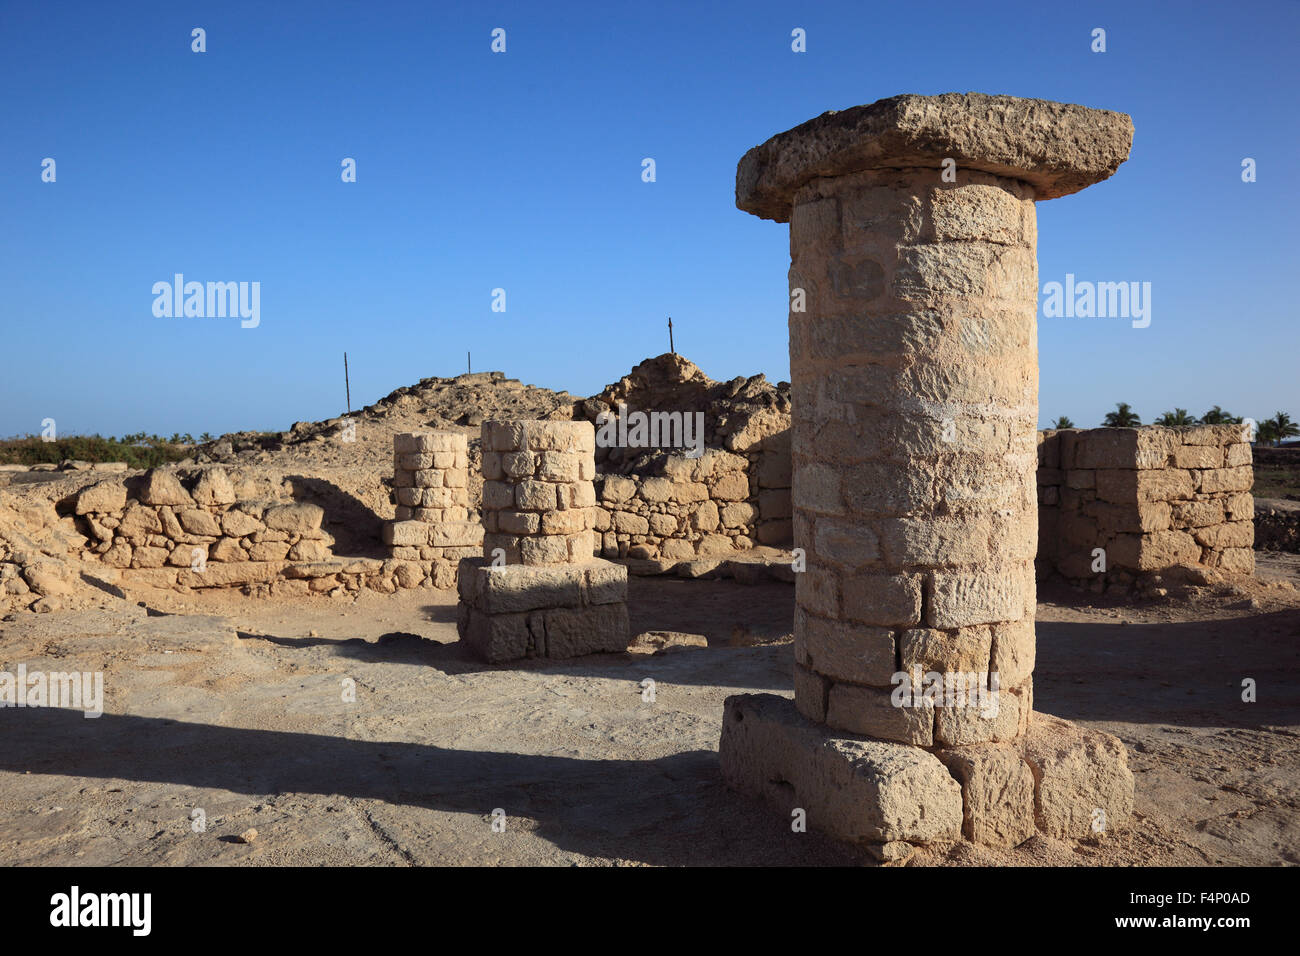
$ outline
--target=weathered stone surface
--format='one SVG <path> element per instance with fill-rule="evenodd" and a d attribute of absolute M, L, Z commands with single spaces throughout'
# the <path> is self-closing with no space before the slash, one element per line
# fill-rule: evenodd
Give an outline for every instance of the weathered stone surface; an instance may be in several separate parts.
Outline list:
<path fill-rule="evenodd" d="M 831 683 L 827 698 L 826 724 L 830 727 L 882 740 L 928 747 L 934 744 L 934 710 L 927 706 L 894 706 L 890 689 L 838 683 Z"/>
<path fill-rule="evenodd" d="M 154 468 L 144 475 L 138 493 L 139 502 L 148 505 L 181 505 L 192 508 L 194 501 L 184 489 L 176 475 L 172 472 Z"/>
<path fill-rule="evenodd" d="M 958 838 L 962 823 L 961 787 L 934 756 L 918 748 L 840 735 L 801 716 L 790 699 L 766 693 L 730 696 L 725 703 L 719 756 L 724 779 L 735 790 L 765 800 L 786 814 L 799 807 L 806 811 L 808 824 L 839 839 L 855 842 L 885 843 L 895 841 L 918 843 Z"/>
<path fill-rule="evenodd" d="M 986 746 L 940 750 L 936 754 L 962 786 L 963 806 L 963 835 L 972 842 L 1006 848 L 1017 846 L 1035 833 L 1035 790 L 1033 773 L 1017 747 L 1002 745 Z"/>
<path fill-rule="evenodd" d="M 294 533 L 319 530 L 325 511 L 319 506 L 305 501 L 268 508 L 263 517 L 263 521 L 268 528 Z"/>
<path fill-rule="evenodd" d="M 1110 177 L 1128 157 L 1133 135 L 1132 119 L 1125 114 L 1042 100 L 971 93 L 933 96 L 901 95 L 841 111 L 831 111 L 777 136 L 748 152 L 737 167 L 736 202 L 739 209 L 780 222 L 789 222 L 795 191 L 816 178 L 832 178 L 874 169 L 940 168 L 945 159 L 955 159 L 958 169 L 982 171 L 1031 184 L 1038 200 L 1067 195 Z"/>
<path fill-rule="evenodd" d="M 554 659 L 561 659 L 601 652 L 624 652 L 630 640 L 627 606 L 623 602 L 574 608 L 555 608 L 530 614 L 530 627 L 533 619 L 540 616 L 544 630 L 544 651 L 539 655 Z"/>
<path fill-rule="evenodd" d="M 1025 758 L 1034 775 L 1036 791 L 1036 822 L 1039 829 L 1050 836 L 1061 838 L 1082 838 L 1092 833 L 1095 825 L 1115 830 L 1126 826 L 1132 811 L 1135 781 L 1128 768 L 1125 748 L 1119 740 L 1111 735 L 1082 728 L 1068 721 L 1041 713 L 1033 713 L 1023 742 Z"/>
<path fill-rule="evenodd" d="M 220 523 L 223 533 L 230 537 L 243 537 L 264 529 L 263 524 L 251 515 L 239 510 L 230 510 L 221 515 Z"/>
<path fill-rule="evenodd" d="M 200 506 L 223 506 L 235 503 L 237 499 L 233 484 L 227 472 L 220 468 L 212 468 L 204 471 L 197 480 L 192 495 L 194 502 Z"/>
<path fill-rule="evenodd" d="M 177 516 L 179 523 L 185 532 L 197 535 L 220 536 L 222 532 L 218 521 L 211 513 L 197 509 L 182 509 Z"/>
<path fill-rule="evenodd" d="M 383 526 L 382 535 L 384 543 L 391 546 L 423 546 L 429 544 L 430 525 L 420 521 L 411 520 L 405 521 L 388 522 Z"/>
<path fill-rule="evenodd" d="M 126 506 L 127 492 L 125 485 L 119 480 L 107 480 L 88 487 L 79 492 L 75 500 L 74 511 L 79 515 L 94 513 L 105 514 L 122 512 Z"/>

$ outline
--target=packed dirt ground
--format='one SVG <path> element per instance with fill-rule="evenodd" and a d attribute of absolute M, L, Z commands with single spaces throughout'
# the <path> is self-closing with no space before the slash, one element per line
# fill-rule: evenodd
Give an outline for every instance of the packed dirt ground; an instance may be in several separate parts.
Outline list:
<path fill-rule="evenodd" d="M 716 755 L 724 697 L 747 690 L 791 693 L 792 586 L 654 577 L 631 581 L 632 633 L 656 632 L 671 650 L 493 667 L 470 660 L 456 641 L 454 592 L 417 591 L 281 602 L 217 593 L 104 595 L 91 607 L 0 620 L 0 670 L 104 671 L 105 713 L 94 720 L 68 710 L 0 709 L 0 860 L 7 864 L 529 864 L 552 865 L 871 864 L 867 854 L 809 833 L 792 833 L 788 820 L 725 789 Z M 1137 781 L 1136 814 L 1123 828 L 1078 844 L 1035 837 L 1005 854 L 955 843 L 916 853 L 910 865 L 1289 865 L 1300 857 L 1300 558 L 1260 554 L 1258 584 L 1190 591 L 1135 605 L 1050 586 L 1040 592 L 1036 708 L 1121 737 Z M 1241 702 L 1244 678 L 1258 682 L 1258 703 Z M 355 703 L 343 702 L 345 680 L 355 681 Z M 492 828 L 497 809 L 504 811 L 504 832 Z M 654 701 L 645 700 L 645 679 L 654 680 Z"/>

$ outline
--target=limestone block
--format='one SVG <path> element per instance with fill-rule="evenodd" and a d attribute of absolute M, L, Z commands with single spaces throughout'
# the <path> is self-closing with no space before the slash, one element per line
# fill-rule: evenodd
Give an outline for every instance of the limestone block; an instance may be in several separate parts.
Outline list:
<path fill-rule="evenodd" d="M 581 567 L 534 568 L 521 565 L 507 565 L 499 567 L 480 567 L 475 572 L 475 606 L 490 614 L 521 612 L 554 607 L 578 607 L 582 602 L 582 595 L 585 579 L 585 569 Z"/>
<path fill-rule="evenodd" d="M 622 602 L 575 608 L 557 608 L 536 612 L 529 618 L 541 616 L 544 632 L 545 656 L 554 659 L 570 658 L 598 652 L 624 652 L 630 640 L 627 606 Z"/>
<path fill-rule="evenodd" d="M 530 452 L 522 451 L 503 454 L 502 459 L 502 469 L 509 478 L 517 479 L 534 476 L 537 466 L 537 456 Z"/>
<path fill-rule="evenodd" d="M 919 624 L 921 615 L 921 580 L 919 575 L 891 575 L 862 572 L 844 574 L 840 580 L 843 602 L 843 617 L 848 620 L 868 625 L 904 627 Z"/>
<path fill-rule="evenodd" d="M 890 688 L 866 687 L 832 682 L 828 692 L 826 724 L 833 728 L 882 740 L 928 747 L 934 745 L 934 709 L 919 703 L 915 706 L 894 706 Z"/>
<path fill-rule="evenodd" d="M 730 473 L 715 480 L 710 490 L 710 497 L 715 500 L 726 501 L 742 501 L 749 496 L 750 491 L 748 478 L 742 473 Z"/>
<path fill-rule="evenodd" d="M 917 748 L 855 738 L 831 731 L 802 717 L 788 698 L 767 694 L 729 696 L 725 702 L 719 754 L 723 777 L 734 790 L 771 802 L 787 816 L 795 807 L 805 809 L 809 825 L 846 841 L 882 843 L 903 840 L 918 843 L 959 838 L 962 822 L 961 788 L 935 756 Z"/>
<path fill-rule="evenodd" d="M 1218 469 L 1224 466 L 1225 454 L 1221 447 L 1206 445 L 1180 445 L 1173 450 L 1172 463 L 1174 467 L 1186 469 Z"/>
<path fill-rule="evenodd" d="M 317 505 L 305 502 L 298 502 L 268 508 L 263 517 L 263 521 L 268 528 L 297 533 L 319 529 L 324 515 L 323 509 Z"/>
<path fill-rule="evenodd" d="M 1005 689 L 994 689 L 991 684 L 986 684 L 983 698 L 979 698 L 980 688 L 968 685 L 965 704 L 950 705 L 945 698 L 943 706 L 935 706 L 934 745 L 947 747 L 964 746 L 987 742 L 1003 742 L 1015 739 L 1021 728 L 1020 702 L 1018 696 Z"/>
<path fill-rule="evenodd" d="M 1033 774 L 1017 747 L 1003 745 L 988 746 L 940 750 L 936 754 L 962 786 L 963 806 L 963 835 L 972 842 L 1002 848 L 1015 847 L 1035 834 L 1035 790 Z"/>
<path fill-rule="evenodd" d="M 148 505 L 182 505 L 186 507 L 194 507 L 194 501 L 184 489 L 174 472 L 152 469 L 144 475 L 138 493 L 138 498 L 141 503 Z"/>
<path fill-rule="evenodd" d="M 1249 491 L 1253 484 L 1253 468 L 1247 465 L 1236 467 L 1215 469 L 1198 472 L 1199 478 L 1197 489 L 1201 494 L 1213 494 Z"/>
<path fill-rule="evenodd" d="M 430 527 L 427 523 L 419 521 L 397 521 L 385 523 L 382 531 L 383 543 L 392 546 L 423 546 L 429 543 L 429 531 Z"/>
<path fill-rule="evenodd" d="M 699 541 L 697 545 L 697 553 L 702 556 L 728 555 L 732 553 L 735 549 L 731 539 L 725 535 L 717 534 L 705 534 Z"/>
<path fill-rule="evenodd" d="M 496 520 L 500 532 L 515 535 L 533 535 L 539 532 L 541 524 L 540 516 L 536 513 L 530 512 L 504 510 L 497 513 Z"/>
<path fill-rule="evenodd" d="M 488 614 L 469 608 L 466 622 L 460 630 L 461 637 L 470 651 L 480 658 L 490 663 L 499 663 L 522 658 L 527 656 L 531 640 L 527 613 L 503 614 Z"/>
<path fill-rule="evenodd" d="M 925 628 L 912 628 L 899 632 L 897 639 L 900 669 L 911 672 L 915 667 L 924 672 L 933 671 L 989 672 L 992 652 L 992 629 L 986 625 L 947 631 Z"/>
<path fill-rule="evenodd" d="M 93 513 L 105 514 L 122 512 L 126 507 L 127 493 L 125 485 L 120 480 L 106 480 L 90 486 L 79 492 L 75 500 L 74 509 L 75 514 L 82 515 Z"/>
<path fill-rule="evenodd" d="M 691 527 L 695 530 L 701 532 L 713 532 L 720 525 L 720 514 L 717 505 L 711 501 L 703 501 L 691 514 Z"/>
<path fill-rule="evenodd" d="M 420 454 L 444 451 L 463 451 L 466 444 L 466 437 L 458 433 L 430 431 L 426 432 L 394 434 L 394 451 L 398 454 Z"/>
<path fill-rule="evenodd" d="M 194 502 L 200 506 L 220 506 L 233 504 L 237 499 L 234 487 L 227 472 L 221 468 L 211 468 L 204 471 L 199 477 L 191 494 Z"/>
<path fill-rule="evenodd" d="M 157 510 L 145 507 L 134 501 L 129 501 L 117 530 L 118 535 L 136 538 L 141 538 L 150 534 L 158 534 L 162 532 L 162 525 Z"/>
<path fill-rule="evenodd" d="M 648 519 L 639 515 L 624 511 L 617 511 L 612 513 L 611 518 L 614 530 L 621 534 L 639 534 L 643 535 L 649 532 L 649 523 Z"/>
<path fill-rule="evenodd" d="M 948 628 L 1018 620 L 1033 617 L 1035 593 L 1032 562 L 1019 562 L 999 569 L 971 571 L 932 571 L 932 594 L 925 623 L 931 627 Z"/>
<path fill-rule="evenodd" d="M 1169 530 L 1150 533 L 1142 536 L 1140 552 L 1136 568 L 1143 571 L 1154 571 L 1170 567 L 1192 565 L 1199 563 L 1201 552 L 1200 547 L 1192 536 L 1183 531 Z"/>
<path fill-rule="evenodd" d="M 223 537 L 209 549 L 209 561 L 231 562 L 248 560 L 248 553 L 239 544 L 238 539 L 230 537 Z"/>
<path fill-rule="evenodd" d="M 547 511 L 554 510 L 558 505 L 559 498 L 556 491 L 562 487 L 550 482 L 528 479 L 519 482 L 515 487 L 515 505 L 519 510 L 538 511 Z"/>
<path fill-rule="evenodd" d="M 1223 522 L 1223 508 L 1226 502 L 1219 498 L 1211 498 L 1198 501 L 1175 501 L 1170 513 L 1170 522 L 1176 528 L 1206 528 Z"/>
<path fill-rule="evenodd" d="M 484 529 L 478 521 L 444 521 L 428 528 L 428 544 L 433 547 L 442 548 L 469 548 L 481 545 L 484 539 Z"/>
<path fill-rule="evenodd" d="M 670 501 L 674 496 L 675 483 L 667 477 L 646 477 L 640 483 L 638 494 L 641 499 L 650 503 L 658 503 Z"/>
<path fill-rule="evenodd" d="M 586 509 L 569 509 L 561 511 L 557 510 L 544 512 L 539 515 L 540 521 L 540 530 L 542 534 L 574 534 L 587 530 L 590 524 L 589 516 Z"/>
<path fill-rule="evenodd" d="M 1254 551 L 1250 548 L 1230 548 L 1220 552 L 1218 567 L 1223 570 L 1234 573 L 1250 575 L 1254 573 L 1255 567 Z"/>
<path fill-rule="evenodd" d="M 992 531 L 991 520 L 983 515 L 957 518 L 940 517 L 928 518 L 886 518 L 879 522 L 881 550 L 886 563 L 894 567 L 915 565 L 932 566 L 975 564 L 990 559 L 989 542 Z"/>
<path fill-rule="evenodd" d="M 222 533 L 217 519 L 209 512 L 197 509 L 185 509 L 180 511 L 177 517 L 180 525 L 184 531 L 190 534 L 212 536 L 220 536 Z"/>
<path fill-rule="evenodd" d="M 1252 464 L 1252 452 L 1250 444 L 1239 442 L 1226 447 L 1225 466 L 1230 467 Z"/>
<path fill-rule="evenodd" d="M 1238 521 L 1197 529 L 1193 534 L 1196 542 L 1202 546 L 1219 550 L 1231 548 L 1252 548 L 1254 541 L 1254 527 L 1252 521 Z"/>
<path fill-rule="evenodd" d="M 1024 742 L 1024 755 L 1034 775 L 1036 792 L 1036 824 L 1041 831 L 1057 839 L 1082 838 L 1091 835 L 1094 821 L 1102 822 L 1098 810 L 1103 811 L 1106 829 L 1118 829 L 1126 826 L 1132 811 L 1135 781 L 1128 768 L 1125 746 L 1113 735 L 1085 729 L 1067 721 L 1041 713 L 1033 713 Z"/>
<path fill-rule="evenodd" d="M 282 562 L 264 562 L 246 561 L 237 563 L 207 563 L 203 571 L 191 570 L 180 570 L 177 580 L 181 585 L 196 588 L 241 586 L 256 583 L 268 583 L 276 579 L 284 566 Z"/>
<path fill-rule="evenodd" d="M 410 482 L 413 487 L 420 489 L 439 489 L 444 487 L 444 478 L 446 473 L 437 470 L 427 469 L 410 472 Z"/>
<path fill-rule="evenodd" d="M 1048 101 L 972 93 L 934 96 L 902 95 L 845 110 L 825 113 L 750 150 L 738 164 L 735 203 L 744 211 L 780 222 L 790 221 L 794 192 L 816 177 L 829 178 L 867 170 L 926 166 L 939 169 L 944 158 L 954 159 L 959 169 L 984 171 L 1028 183 L 1039 200 L 1068 194 L 1109 177 L 1128 156 L 1133 130 L 1131 118 L 1123 114 Z"/>
<path fill-rule="evenodd" d="M 997 675 L 1000 687 L 1007 688 L 1019 687 L 1032 675 L 1036 656 L 1036 637 L 1034 620 L 1030 618 L 1022 621 L 996 624 L 992 627 L 991 673 Z"/>
<path fill-rule="evenodd" d="M 286 541 L 255 541 L 247 551 L 248 559 L 254 561 L 282 561 L 287 557 L 290 551 L 290 544 Z M 329 556 L 328 549 L 325 549 L 325 557 Z"/>
<path fill-rule="evenodd" d="M 519 538 L 520 561 L 527 565 L 539 565 L 564 563 L 570 560 L 570 549 L 567 537 L 563 535 L 537 535 Z"/>
<path fill-rule="evenodd" d="M 798 607 L 796 611 L 795 646 L 795 661 L 833 679 L 878 687 L 888 687 L 897 668 L 894 632 L 887 628 L 866 628 L 816 616 Z"/>
<path fill-rule="evenodd" d="M 604 478 L 602 492 L 602 500 L 607 503 L 618 504 L 629 501 L 637 492 L 637 483 L 630 478 L 614 475 L 609 475 Z"/>
<path fill-rule="evenodd" d="M 294 561 L 323 561 L 333 557 L 332 553 L 325 541 L 304 539 L 294 544 L 288 551 L 288 559 Z"/>

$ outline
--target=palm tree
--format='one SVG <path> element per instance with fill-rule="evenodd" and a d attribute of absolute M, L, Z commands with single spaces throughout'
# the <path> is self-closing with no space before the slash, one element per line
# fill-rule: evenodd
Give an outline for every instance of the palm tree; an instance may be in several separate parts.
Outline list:
<path fill-rule="evenodd" d="M 1107 413 L 1103 421 L 1103 427 L 1120 427 L 1124 428 L 1135 427 L 1141 424 L 1140 417 L 1133 411 L 1128 403 L 1119 402 L 1115 411 Z"/>
<path fill-rule="evenodd" d="M 1234 416 L 1230 413 L 1225 411 L 1219 406 L 1215 405 L 1201 417 L 1201 423 L 1207 425 L 1230 424 L 1242 424 L 1242 419 L 1238 416 Z"/>
<path fill-rule="evenodd" d="M 1276 426 L 1274 420 L 1266 420 L 1257 424 L 1255 432 L 1255 442 L 1259 444 L 1274 444 L 1278 442 Z"/>
<path fill-rule="evenodd" d="M 1261 431 L 1265 425 L 1269 426 L 1271 433 L 1271 438 L 1274 444 L 1279 444 L 1286 439 L 1300 435 L 1300 426 L 1292 420 L 1290 414 L 1279 411 L 1270 419 L 1260 425 Z"/>
<path fill-rule="evenodd" d="M 1066 416 L 1060 416 L 1051 426 L 1052 429 L 1072 429 L 1078 427 Z"/>
<path fill-rule="evenodd" d="M 1154 424 L 1167 427 L 1184 427 L 1198 424 L 1197 419 L 1189 414 L 1185 408 L 1175 408 L 1172 412 L 1166 411 L 1155 420 Z"/>
<path fill-rule="evenodd" d="M 214 440 L 214 436 L 209 433 L 205 431 L 200 436 L 200 442 L 205 443 L 209 443 Z"/>

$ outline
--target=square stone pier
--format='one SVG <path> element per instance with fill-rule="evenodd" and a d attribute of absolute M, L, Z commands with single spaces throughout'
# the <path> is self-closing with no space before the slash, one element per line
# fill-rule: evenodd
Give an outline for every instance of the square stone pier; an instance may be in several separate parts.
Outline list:
<path fill-rule="evenodd" d="M 1014 846 L 1037 832 L 1078 838 L 1123 825 L 1131 811 L 1133 782 L 1120 741 L 1032 711 L 1036 554 L 1037 283 L 1035 202 L 1072 193 L 1110 177 L 1129 154 L 1133 123 L 1125 114 L 1003 95 L 898 96 L 814 119 L 749 151 L 738 165 L 737 207 L 789 225 L 794 544 L 806 554 L 806 571 L 796 575 L 794 698 L 741 694 L 726 702 L 720 750 L 722 770 L 730 785 L 790 811 L 803 808 L 808 825 L 869 846 L 885 860 L 905 857 L 913 844 L 964 838 L 993 846 Z"/>
<path fill-rule="evenodd" d="M 430 586 L 447 589 L 453 585 L 459 560 L 479 553 L 484 534 L 480 521 L 470 519 L 469 507 L 467 439 L 463 434 L 447 430 L 394 434 L 394 486 L 396 501 L 395 520 L 384 525 L 383 539 L 396 563 L 396 581 L 400 587 Z"/>
<path fill-rule="evenodd" d="M 590 422 L 508 421 L 482 424 L 483 522 L 483 557 L 463 560 L 459 569 L 458 632 L 474 653 L 492 664 L 526 657 L 567 658 L 600 651 L 625 652 L 629 641 L 626 567 L 595 557 L 594 430 Z"/>

